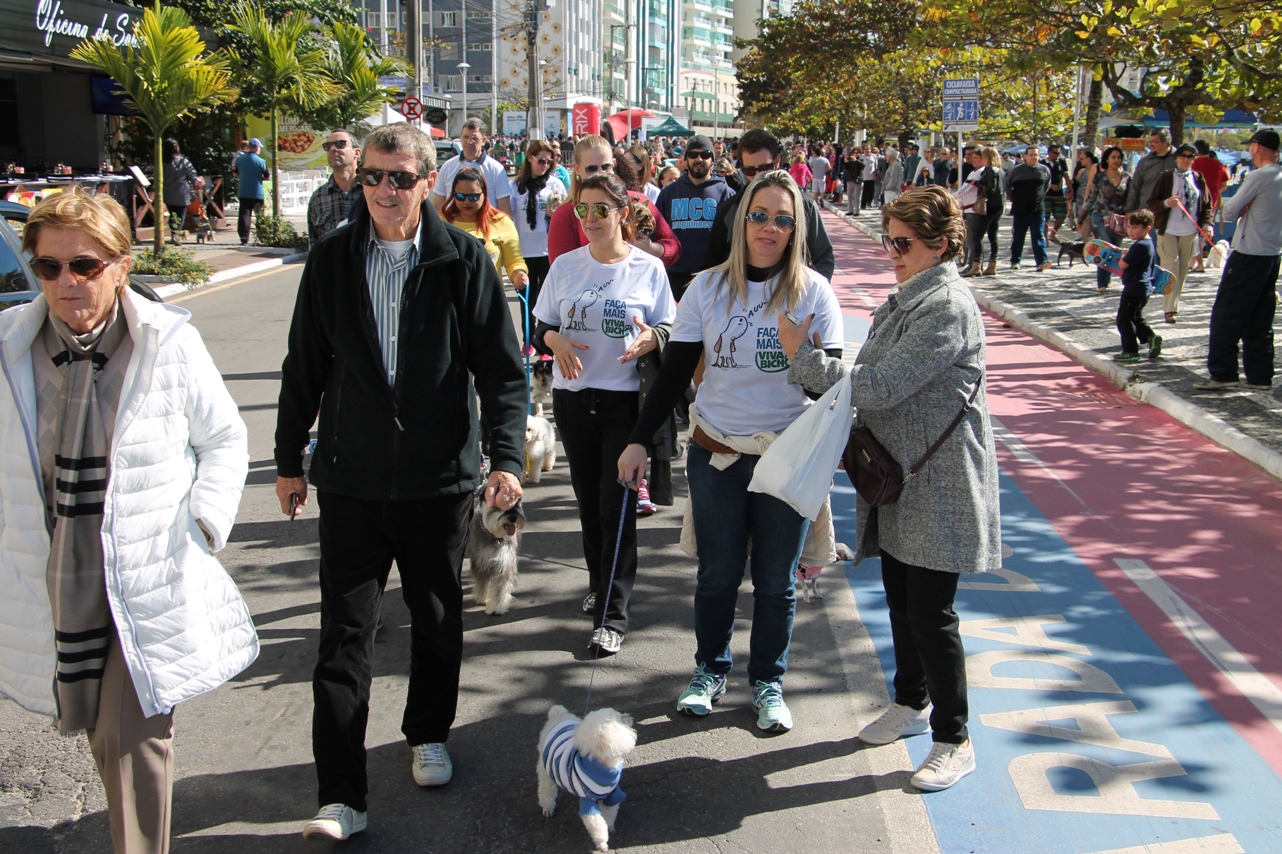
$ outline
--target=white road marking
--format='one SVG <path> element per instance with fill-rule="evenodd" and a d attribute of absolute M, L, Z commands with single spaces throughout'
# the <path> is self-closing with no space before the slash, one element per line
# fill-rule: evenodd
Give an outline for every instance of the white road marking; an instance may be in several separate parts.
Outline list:
<path fill-rule="evenodd" d="M 1196 838 L 1094 852 L 1092 854 L 1244 854 L 1244 849 L 1231 833 L 1223 833 L 1213 836 Z"/>
<path fill-rule="evenodd" d="M 1196 612 L 1188 604 L 1172 586 L 1158 575 L 1142 559 L 1114 558 L 1116 564 L 1167 616 L 1180 631 L 1217 670 L 1224 675 L 1241 694 L 1252 702 L 1270 724 L 1282 733 L 1282 690 L 1256 668 Z"/>

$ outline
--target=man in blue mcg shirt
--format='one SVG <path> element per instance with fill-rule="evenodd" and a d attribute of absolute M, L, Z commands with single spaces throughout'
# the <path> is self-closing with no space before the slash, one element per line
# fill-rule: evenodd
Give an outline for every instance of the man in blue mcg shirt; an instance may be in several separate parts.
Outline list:
<path fill-rule="evenodd" d="M 700 271 L 719 203 L 734 197 L 735 191 L 724 179 L 712 173 L 713 149 L 711 141 L 701 133 L 690 138 L 683 155 L 686 165 L 684 173 L 660 192 L 656 206 L 670 225 L 682 246 L 681 256 L 667 271 L 673 296 L 679 300 L 695 274 Z"/>

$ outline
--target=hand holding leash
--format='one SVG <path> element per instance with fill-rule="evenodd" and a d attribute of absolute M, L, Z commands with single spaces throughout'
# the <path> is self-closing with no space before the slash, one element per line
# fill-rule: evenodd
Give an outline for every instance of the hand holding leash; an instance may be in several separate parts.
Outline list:
<path fill-rule="evenodd" d="M 618 481 L 632 490 L 637 490 L 640 481 L 644 474 L 648 456 L 646 448 L 640 444 L 633 443 L 626 446 L 618 461 Z"/>
<path fill-rule="evenodd" d="M 276 484 L 276 492 L 282 513 L 290 517 L 291 521 L 301 514 L 301 508 L 306 506 L 308 497 L 308 485 L 305 477 L 287 478 L 278 476 Z"/>
<path fill-rule="evenodd" d="M 488 506 L 506 510 L 510 509 L 522 499 L 523 491 L 519 479 L 513 474 L 503 471 L 494 471 L 489 474 L 485 491 L 485 501 Z"/>

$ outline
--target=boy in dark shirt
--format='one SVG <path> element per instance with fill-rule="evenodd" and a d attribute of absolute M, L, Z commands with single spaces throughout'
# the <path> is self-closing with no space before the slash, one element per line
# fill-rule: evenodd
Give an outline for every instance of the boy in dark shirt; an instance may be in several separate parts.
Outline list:
<path fill-rule="evenodd" d="M 1139 344 L 1145 343 L 1149 346 L 1148 358 L 1155 359 L 1161 354 L 1163 338 L 1152 330 L 1143 319 L 1142 312 L 1147 303 L 1156 261 L 1156 250 L 1149 236 L 1155 218 L 1147 209 L 1139 209 L 1127 215 L 1127 235 L 1133 242 L 1120 261 L 1119 266 L 1122 272 L 1122 291 L 1116 321 L 1121 338 L 1122 351 L 1114 360 L 1125 363 L 1140 361 Z"/>

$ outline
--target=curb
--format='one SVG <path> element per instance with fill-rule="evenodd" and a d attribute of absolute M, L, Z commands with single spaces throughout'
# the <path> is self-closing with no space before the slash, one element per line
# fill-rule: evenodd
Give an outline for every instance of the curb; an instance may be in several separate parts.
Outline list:
<path fill-rule="evenodd" d="M 1209 413 L 1161 384 L 1134 382 L 1135 372 L 1124 369 L 1095 351 L 1076 342 L 1058 330 L 1036 323 L 1018 308 L 968 284 L 980 308 L 1068 355 L 1088 368 L 1102 375 L 1133 399 L 1157 408 L 1226 449 L 1254 464 L 1276 479 L 1282 480 L 1282 455 L 1215 415 Z M 844 214 L 825 199 L 822 203 L 825 208 L 862 233 L 872 238 L 879 238 L 879 231 Z"/>
<path fill-rule="evenodd" d="M 276 258 L 268 259 L 215 272 L 205 282 L 190 286 L 179 283 L 157 286 L 152 289 L 163 299 L 167 299 L 189 290 L 195 290 L 206 286 L 224 283 L 249 275 L 307 259 L 308 252 L 302 252 Z"/>

